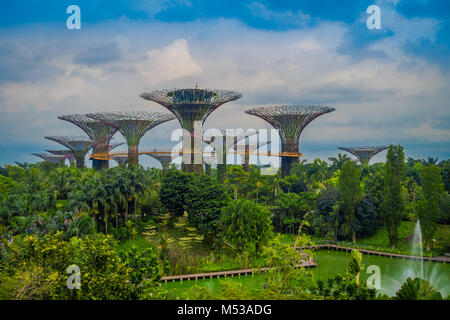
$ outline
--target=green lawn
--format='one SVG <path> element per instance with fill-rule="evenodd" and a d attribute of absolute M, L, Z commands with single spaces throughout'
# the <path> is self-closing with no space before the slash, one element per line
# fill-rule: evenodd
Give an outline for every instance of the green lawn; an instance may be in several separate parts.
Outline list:
<path fill-rule="evenodd" d="M 408 252 L 411 250 L 411 243 L 407 239 L 414 234 L 416 223 L 407 221 L 402 221 L 399 227 L 399 242 L 396 248 L 398 250 Z M 387 231 L 385 227 L 381 227 L 377 232 L 377 233 L 370 237 L 363 239 L 357 240 L 358 244 L 368 245 L 377 247 L 381 248 L 390 249 L 389 239 Z"/>
<path fill-rule="evenodd" d="M 357 239 L 357 245 L 354 247 L 359 247 L 365 249 L 403 254 L 412 254 L 411 249 L 410 237 L 414 234 L 416 223 L 408 221 L 402 221 L 399 227 L 399 243 L 395 249 L 391 249 L 389 242 L 389 239 L 387 231 L 385 227 L 381 227 L 374 235 L 366 238 L 361 239 Z M 282 234 L 281 239 L 283 243 L 293 243 L 295 238 L 295 234 Z M 431 257 L 432 253 L 424 250 L 423 255 Z M 350 241 L 342 241 L 344 245 L 353 246 Z M 447 226 L 439 226 L 439 228 L 444 228 Z M 435 255 L 440 253 L 436 251 L 434 251 Z M 312 240 L 320 240 L 313 237 Z"/>

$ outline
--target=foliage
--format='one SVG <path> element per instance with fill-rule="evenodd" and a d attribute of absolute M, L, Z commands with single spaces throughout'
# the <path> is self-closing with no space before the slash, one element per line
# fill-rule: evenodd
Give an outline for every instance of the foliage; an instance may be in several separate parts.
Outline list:
<path fill-rule="evenodd" d="M 444 187 L 442 181 L 441 172 L 440 168 L 432 164 L 422 167 L 419 172 L 420 176 L 423 196 L 418 202 L 417 209 L 417 215 L 421 224 L 423 237 L 424 241 L 427 245 L 428 249 L 430 248 L 431 241 L 437 229 L 437 223 L 441 214 L 439 205 L 444 191 Z"/>
<path fill-rule="evenodd" d="M 398 228 L 403 217 L 405 208 L 404 199 L 401 186 L 405 173 L 405 167 L 403 147 L 391 145 L 388 150 L 387 154 L 386 169 L 384 180 L 383 214 L 386 228 L 389 234 L 390 244 L 394 249 L 398 242 Z"/>
<path fill-rule="evenodd" d="M 356 166 L 354 162 L 349 160 L 344 163 L 339 178 L 340 207 L 342 208 L 346 221 L 347 234 L 351 236 L 353 242 L 356 242 L 356 220 L 355 211 L 356 207 L 361 200 L 362 192 L 360 181 L 361 177 L 361 173 L 360 169 Z"/>
<path fill-rule="evenodd" d="M 441 294 L 427 281 L 423 279 L 417 278 L 411 279 L 413 278 L 408 278 L 398 291 L 396 293 L 393 299 L 396 300 L 442 300 Z"/>
<path fill-rule="evenodd" d="M 171 169 L 166 172 L 162 180 L 160 191 L 160 197 L 161 201 L 173 217 L 179 217 L 183 215 L 185 211 L 185 196 L 189 189 L 189 184 L 191 180 L 191 176 L 188 174 L 181 171 L 175 169 Z"/>
<path fill-rule="evenodd" d="M 229 242 L 234 248 L 238 254 L 242 254 L 246 251 L 252 251 L 258 254 L 261 252 L 262 248 L 269 240 L 272 236 L 270 216 L 270 211 L 266 208 L 249 200 L 238 200 L 230 202 L 227 206 L 222 209 L 221 227 L 224 233 L 225 240 Z"/>
<path fill-rule="evenodd" d="M 207 239 L 211 239 L 219 232 L 218 227 L 221 216 L 221 209 L 227 205 L 230 200 L 224 186 L 211 177 L 204 175 L 194 175 L 188 187 L 188 192 L 184 195 L 185 203 L 185 209 L 188 214 L 188 220 L 191 225 L 197 229 L 199 233 L 205 235 Z"/>

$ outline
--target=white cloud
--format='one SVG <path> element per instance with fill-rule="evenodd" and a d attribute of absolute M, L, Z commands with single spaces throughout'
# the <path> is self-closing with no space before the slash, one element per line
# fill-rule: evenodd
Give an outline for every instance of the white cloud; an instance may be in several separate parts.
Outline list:
<path fill-rule="evenodd" d="M 138 64 L 137 68 L 145 79 L 145 82 L 151 85 L 163 83 L 168 81 L 182 78 L 188 76 L 200 76 L 202 72 L 202 67 L 195 61 L 191 57 L 186 39 L 176 39 L 171 44 L 160 49 L 149 50 L 146 54 L 146 60 Z"/>
<path fill-rule="evenodd" d="M 407 57 L 400 51 L 392 50 L 392 43 L 397 36 L 374 43 L 373 47 L 388 53 L 388 58 L 374 58 L 355 61 L 349 56 L 338 53 L 338 49 L 348 35 L 346 26 L 338 23 L 323 23 L 311 29 L 303 29 L 280 32 L 251 29 L 235 21 L 222 19 L 205 22 L 194 22 L 179 24 L 121 22 L 120 27 L 106 25 L 92 26 L 89 35 L 76 40 L 64 41 L 64 33 L 46 38 L 48 60 L 57 67 L 54 75 L 33 81 L 0 84 L 0 127 L 6 132 L 14 132 L 8 139 L 13 143 L 18 141 L 38 144 L 46 134 L 80 133 L 76 127 L 56 119 L 60 114 L 109 110 L 135 110 L 166 111 L 163 107 L 139 98 L 140 93 L 155 88 L 188 87 L 195 86 L 236 90 L 243 93 L 243 99 L 222 106 L 212 114 L 206 123 L 206 127 L 227 128 L 270 128 L 264 121 L 243 113 L 246 108 L 261 104 L 306 103 L 328 104 L 336 108 L 335 112 L 313 121 L 302 135 L 301 146 L 307 148 L 317 143 L 333 145 L 408 143 L 414 144 L 417 140 L 441 143 L 450 143 L 450 133 L 448 128 L 435 129 L 432 125 L 438 120 L 449 116 L 450 77 L 425 61 Z M 122 51 L 122 59 L 94 66 L 82 66 L 71 60 L 78 51 L 105 42 L 115 41 Z M 154 129 L 143 138 L 142 148 L 154 147 L 154 138 L 160 138 L 158 143 L 164 143 L 167 130 L 178 125 L 174 122 Z M 32 51 L 44 40 L 30 31 L 14 38 L 17 45 Z M 330 155 L 335 155 L 337 150 L 333 147 Z M 171 145 L 168 137 L 164 148 Z M 24 121 L 10 121 L 23 117 Z M 309 159 L 313 154 L 305 154 Z"/>

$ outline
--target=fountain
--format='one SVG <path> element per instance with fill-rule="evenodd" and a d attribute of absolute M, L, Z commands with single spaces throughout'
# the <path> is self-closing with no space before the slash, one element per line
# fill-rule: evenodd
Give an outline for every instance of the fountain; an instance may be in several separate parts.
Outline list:
<path fill-rule="evenodd" d="M 417 221 L 414 234 L 411 245 L 411 254 L 418 257 L 417 259 L 411 259 L 404 261 L 399 271 L 401 272 L 395 272 L 395 277 L 385 277 L 384 285 L 382 279 L 382 291 L 388 291 L 391 295 L 397 291 L 408 278 L 414 279 L 419 278 L 426 280 L 438 290 L 445 298 L 450 292 L 448 285 L 448 274 L 440 274 L 442 269 L 439 263 L 426 261 L 423 260 L 423 250 L 422 235 L 420 222 L 418 219 Z"/>

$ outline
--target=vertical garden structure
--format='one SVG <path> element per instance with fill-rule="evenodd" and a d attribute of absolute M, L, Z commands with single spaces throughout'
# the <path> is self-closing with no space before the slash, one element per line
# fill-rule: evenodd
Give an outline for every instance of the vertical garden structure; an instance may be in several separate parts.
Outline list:
<path fill-rule="evenodd" d="M 337 148 L 348 152 L 352 154 L 357 157 L 361 164 L 368 164 L 371 158 L 380 152 L 388 148 L 390 146 L 362 146 L 358 147 L 339 147 Z"/>
<path fill-rule="evenodd" d="M 59 163 L 63 162 L 66 158 L 66 157 L 62 155 L 58 155 L 41 153 L 30 153 L 33 155 L 41 158 L 47 161 L 54 163 Z"/>
<path fill-rule="evenodd" d="M 159 161 L 162 167 L 162 172 L 165 173 L 172 160 L 172 155 L 170 154 L 165 154 L 149 153 L 148 155 Z M 156 152 L 156 150 L 153 151 Z"/>
<path fill-rule="evenodd" d="M 112 158 L 114 160 L 119 164 L 117 165 L 126 165 L 128 157 L 128 155 L 113 155 Z"/>
<path fill-rule="evenodd" d="M 294 155 L 299 153 L 299 139 L 302 132 L 309 123 L 321 115 L 334 111 L 336 109 L 330 107 L 314 105 L 280 105 L 282 106 L 259 107 L 244 111 L 247 113 L 261 118 L 271 124 L 274 128 L 278 130 L 281 138 L 281 152 L 285 154 L 282 158 L 281 163 L 281 171 L 283 177 L 289 175 L 292 164 L 299 161 L 299 158 Z"/>
<path fill-rule="evenodd" d="M 183 151 L 191 153 L 188 163 L 182 163 L 182 167 L 185 171 L 192 172 L 203 172 L 203 157 L 201 149 L 202 141 L 201 137 L 194 137 L 194 122 L 201 121 L 202 126 L 209 115 L 220 106 L 225 103 L 241 98 L 242 94 L 231 91 L 223 90 L 215 90 L 195 88 L 191 89 L 156 90 L 141 94 L 141 98 L 161 104 L 176 116 L 180 123 L 182 128 L 188 132 L 190 136 L 190 142 L 183 140 Z M 195 153 L 200 154 L 201 163 L 194 163 L 200 161 L 196 160 Z"/>
<path fill-rule="evenodd" d="M 117 131 L 118 129 L 107 124 L 99 120 L 90 118 L 85 114 L 76 114 L 72 115 L 64 115 L 57 118 L 63 120 L 70 122 L 74 124 L 83 130 L 89 137 L 93 142 L 93 153 L 105 153 L 109 151 L 108 147 L 113 136 Z M 92 168 L 97 170 L 109 168 L 109 161 L 100 159 L 93 159 Z"/>
<path fill-rule="evenodd" d="M 85 168 L 85 157 L 87 153 L 92 146 L 93 142 L 89 137 L 81 136 L 49 136 L 45 138 L 59 143 L 71 150 L 75 158 L 77 167 L 80 168 Z"/>
<path fill-rule="evenodd" d="M 244 171 L 248 172 L 250 168 L 250 155 L 251 151 L 250 148 L 250 144 L 246 144 L 245 154 L 243 156 L 244 160 L 243 167 Z M 264 142 L 259 142 L 255 145 L 255 149 L 253 150 L 257 151 L 260 148 L 271 143 L 271 141 L 262 141 Z M 238 152 L 237 148 L 236 147 L 235 151 Z"/>
<path fill-rule="evenodd" d="M 70 164 L 71 163 L 75 161 L 75 158 L 72 151 L 68 149 L 64 149 L 60 150 L 45 150 L 45 151 L 50 153 L 54 155 L 65 156 L 66 159 L 69 159 Z"/>
<path fill-rule="evenodd" d="M 126 139 L 128 147 L 128 165 L 133 166 L 138 164 L 138 145 L 143 135 L 148 131 L 158 125 L 167 121 L 175 119 L 175 117 L 170 114 L 166 114 L 157 112 L 135 111 L 126 111 L 122 112 L 105 112 L 86 115 L 93 119 L 101 121 L 119 130 Z"/>

